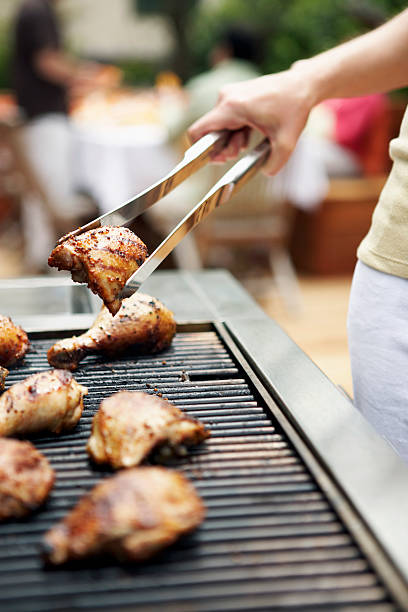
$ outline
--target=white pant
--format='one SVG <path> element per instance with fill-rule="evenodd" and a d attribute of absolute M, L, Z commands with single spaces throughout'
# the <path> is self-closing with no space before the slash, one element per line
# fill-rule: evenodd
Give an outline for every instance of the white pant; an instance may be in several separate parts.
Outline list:
<path fill-rule="evenodd" d="M 358 262 L 354 275 L 351 292 L 348 319 L 349 346 L 353 381 L 355 405 L 380 434 L 389 442 L 403 459 L 408 463 L 408 280 L 380 272 Z"/>
<path fill-rule="evenodd" d="M 48 196 L 49 203 L 60 218 L 72 221 L 73 226 L 82 212 L 83 202 L 75 197 L 71 168 L 71 149 L 72 143 L 69 119 L 62 114 L 52 114 L 31 121 L 24 128 L 22 135 L 22 142 L 27 159 L 42 188 Z M 55 244 L 56 236 L 45 207 L 36 197 L 30 194 L 23 201 L 23 228 L 25 243 L 25 258 L 28 265 L 35 267 L 40 267 L 46 265 L 49 253 Z"/>

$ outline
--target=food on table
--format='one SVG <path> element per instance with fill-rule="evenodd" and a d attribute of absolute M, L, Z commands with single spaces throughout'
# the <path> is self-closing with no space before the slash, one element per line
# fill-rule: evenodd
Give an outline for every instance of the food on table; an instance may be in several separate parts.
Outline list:
<path fill-rule="evenodd" d="M 169 346 L 176 331 L 176 325 L 173 314 L 157 299 L 141 293 L 136 293 L 124 300 L 120 309 L 116 316 L 112 317 L 107 308 L 103 307 L 90 329 L 81 335 L 59 340 L 49 350 L 47 356 L 51 366 L 75 370 L 82 359 L 89 353 L 101 352 L 113 356 L 132 346 L 140 353 L 155 353 Z"/>
<path fill-rule="evenodd" d="M 21 517 L 33 511 L 45 501 L 54 483 L 55 475 L 47 459 L 29 442 L 4 438 L 0 438 L 0 521 L 13 517 Z"/>
<path fill-rule="evenodd" d="M 14 324 L 10 317 L 0 315 L 0 366 L 7 367 L 13 365 L 25 355 L 30 345 L 26 332 L 21 327 Z"/>
<path fill-rule="evenodd" d="M 9 372 L 7 369 L 0 366 L 0 391 L 2 391 L 4 390 L 5 382 L 6 378 L 9 373 Z"/>
<path fill-rule="evenodd" d="M 77 236 L 69 237 L 52 251 L 48 260 L 49 266 L 56 267 L 60 270 L 71 270 L 72 280 L 81 283 L 87 283 L 89 288 L 102 299 L 105 305 L 113 315 L 119 310 L 121 303 L 119 295 L 129 277 L 134 273 L 147 257 L 147 247 L 130 229 L 123 227 L 107 226 L 91 230 Z"/>
<path fill-rule="evenodd" d="M 163 455 L 170 454 L 181 454 L 188 446 L 197 444 L 209 437 L 209 433 L 201 422 L 185 415 L 180 409 L 161 398 L 141 392 L 121 391 L 102 401 L 98 411 L 93 418 L 92 433 L 87 445 L 87 451 L 97 463 L 109 463 L 115 468 L 132 467 L 139 464 L 155 449 L 164 451 Z"/>
<path fill-rule="evenodd" d="M 64 430 L 73 428 L 80 419 L 83 408 L 83 397 L 88 392 L 85 386 L 78 384 L 70 372 L 66 370 L 53 370 L 34 374 L 22 381 L 11 386 L 0 398 L 0 436 L 24 435 L 46 430 L 50 432 L 59 433 Z"/>
<path fill-rule="evenodd" d="M 171 544 L 181 535 L 191 531 L 203 521 L 205 514 L 204 505 L 192 485 L 181 473 L 161 467 L 140 467 L 123 470 L 114 476 L 104 480 L 85 495 L 67 516 L 45 535 L 44 549 L 47 560 L 55 565 L 92 555 L 107 553 L 121 560 L 139 561 L 148 558 L 161 549 Z"/>
<path fill-rule="evenodd" d="M 163 115 L 161 107 L 163 103 L 154 89 L 136 90 L 115 87 L 114 89 L 98 89 L 76 101 L 72 112 L 71 117 L 80 130 L 96 127 L 104 130 L 109 129 L 124 130 L 128 133 L 129 129 L 142 127 L 143 133 L 147 126 L 163 127 Z"/>

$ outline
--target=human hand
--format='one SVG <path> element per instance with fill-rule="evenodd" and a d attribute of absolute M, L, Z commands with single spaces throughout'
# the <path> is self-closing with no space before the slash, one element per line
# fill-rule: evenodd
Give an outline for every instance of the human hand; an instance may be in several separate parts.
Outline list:
<path fill-rule="evenodd" d="M 103 91 L 113 89 L 119 87 L 123 76 L 122 71 L 114 66 L 105 66 L 97 63 L 89 62 L 81 62 L 76 68 L 70 84 L 70 94 L 73 99 L 78 98 L 82 98 L 96 91 Z"/>
<path fill-rule="evenodd" d="M 190 137 L 194 142 L 210 131 L 229 130 L 233 132 L 225 148 L 214 157 L 214 161 L 223 162 L 236 157 L 248 142 L 248 128 L 256 129 L 269 139 L 271 144 L 271 154 L 263 168 L 263 172 L 269 175 L 275 174 L 288 160 L 306 123 L 308 115 L 313 105 L 312 89 L 306 79 L 302 78 L 301 70 L 294 68 L 287 71 L 225 86 L 221 91 L 216 106 L 191 126 L 188 131 Z"/>

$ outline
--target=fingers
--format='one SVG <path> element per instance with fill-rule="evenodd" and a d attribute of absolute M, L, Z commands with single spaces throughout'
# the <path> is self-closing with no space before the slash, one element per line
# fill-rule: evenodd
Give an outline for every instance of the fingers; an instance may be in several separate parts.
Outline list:
<path fill-rule="evenodd" d="M 268 135 L 271 146 L 271 152 L 268 158 L 262 168 L 263 173 L 268 176 L 273 176 L 285 165 L 292 153 L 296 145 L 296 141 L 292 139 L 282 137 L 276 137 L 273 135 Z"/>
<path fill-rule="evenodd" d="M 216 106 L 210 111 L 204 115 L 190 126 L 188 130 L 188 134 L 193 143 L 209 132 L 214 131 L 226 130 L 235 131 L 245 126 L 244 122 L 239 120 L 232 115 Z"/>
<path fill-rule="evenodd" d="M 216 155 L 212 156 L 212 161 L 217 162 L 225 162 L 231 159 L 235 159 L 239 155 L 241 151 L 245 149 L 248 145 L 249 136 L 250 132 L 249 128 L 243 128 L 239 130 L 231 132 L 231 135 L 226 146 L 221 152 Z"/>
<path fill-rule="evenodd" d="M 214 131 L 229 130 L 231 135 L 224 149 L 212 158 L 212 162 L 224 162 L 231 159 L 235 159 L 243 149 L 245 149 L 248 145 L 250 130 L 249 126 L 245 126 L 240 122 L 219 112 L 217 109 L 213 109 L 194 123 L 188 130 L 188 135 L 191 142 L 194 142 L 209 132 Z"/>

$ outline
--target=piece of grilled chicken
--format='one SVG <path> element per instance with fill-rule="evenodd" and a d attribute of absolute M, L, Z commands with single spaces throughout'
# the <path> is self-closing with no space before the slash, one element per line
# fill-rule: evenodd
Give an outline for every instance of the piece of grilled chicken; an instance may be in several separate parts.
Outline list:
<path fill-rule="evenodd" d="M 147 258 L 147 247 L 130 229 L 123 227 L 107 226 L 96 229 L 87 231 L 77 236 L 70 237 L 53 249 L 48 260 L 48 265 L 63 270 L 70 270 L 73 281 L 86 284 L 96 294 L 100 296 L 106 306 L 113 315 L 119 310 L 122 300 L 118 297 L 127 280 Z"/>
<path fill-rule="evenodd" d="M 64 430 L 73 428 L 79 420 L 83 409 L 83 396 L 87 394 L 87 389 L 76 381 L 68 370 L 53 370 L 34 374 L 22 381 L 11 386 L 0 398 L 0 436 L 24 435 L 44 431 L 59 433 Z"/>
<path fill-rule="evenodd" d="M 108 463 L 115 468 L 133 467 L 140 464 L 154 449 L 158 449 L 159 453 L 156 458 L 160 459 L 160 450 L 163 457 L 184 453 L 187 446 L 197 444 L 210 436 L 204 425 L 199 421 L 185 415 L 180 409 L 161 398 L 141 392 L 121 391 L 102 401 L 98 411 L 93 418 L 92 432 L 87 444 L 87 450 L 91 457 L 98 463 Z"/>
<path fill-rule="evenodd" d="M 39 507 L 46 499 L 53 485 L 55 477 L 54 471 L 45 456 L 40 453 L 30 442 L 4 438 L 0 438 L 0 521 L 13 517 L 22 517 Z"/>
<path fill-rule="evenodd" d="M 26 332 L 21 327 L 14 324 L 11 318 L 0 314 L 0 365 L 4 367 L 9 367 L 24 357 L 30 345 Z"/>
<path fill-rule="evenodd" d="M 141 467 L 124 470 L 114 476 L 104 480 L 91 490 L 63 520 L 52 528 L 45 536 L 44 551 L 47 560 L 54 564 L 61 564 L 67 561 L 107 553 L 121 560 L 139 561 L 148 558 L 161 549 L 173 543 L 179 536 L 192 530 L 203 521 L 205 514 L 204 505 L 192 485 L 181 473 L 161 467 Z"/>
<path fill-rule="evenodd" d="M 114 318 L 104 306 L 95 321 L 88 331 L 79 336 L 60 340 L 51 347 L 46 355 L 51 366 L 66 368 L 73 371 L 77 368 L 79 363 L 87 354 L 92 353 L 102 352 L 112 357 L 132 346 L 140 353 L 155 353 L 169 346 L 176 331 L 176 325 L 173 314 L 158 300 L 147 295 L 137 293 L 124 300 L 118 313 Z"/>

